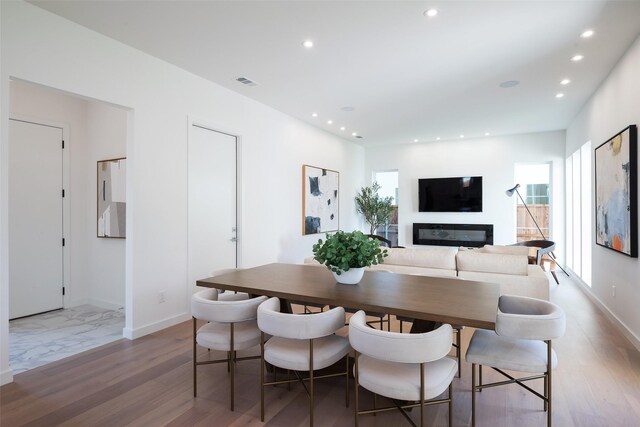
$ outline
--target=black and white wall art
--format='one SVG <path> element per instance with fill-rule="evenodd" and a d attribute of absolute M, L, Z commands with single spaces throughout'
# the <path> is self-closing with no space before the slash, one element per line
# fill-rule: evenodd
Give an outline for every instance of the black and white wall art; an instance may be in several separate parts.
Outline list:
<path fill-rule="evenodd" d="M 118 159 L 111 159 L 97 162 L 97 237 L 108 238 L 126 238 L 126 158 L 120 158 Z"/>
<path fill-rule="evenodd" d="M 303 165 L 302 171 L 303 179 L 303 218 L 302 230 L 304 235 L 337 231 L 339 226 L 339 172 L 307 165 Z"/>

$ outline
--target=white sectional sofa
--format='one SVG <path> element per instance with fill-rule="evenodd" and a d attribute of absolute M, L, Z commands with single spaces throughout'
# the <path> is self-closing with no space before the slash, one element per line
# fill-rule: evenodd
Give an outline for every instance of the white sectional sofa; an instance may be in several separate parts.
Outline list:
<path fill-rule="evenodd" d="M 373 270 L 391 271 L 396 273 L 443 277 L 457 277 L 461 279 L 496 283 L 500 285 L 501 294 L 507 294 L 531 297 L 549 300 L 549 281 L 543 270 L 537 265 L 528 265 L 528 248 L 513 246 L 488 246 L 478 249 L 472 249 L 449 247 L 434 247 L 430 246 L 422 248 L 394 248 L 388 249 L 388 255 L 385 259 L 383 264 L 372 266 Z M 304 263 L 319 265 L 313 258 L 306 258 Z"/>

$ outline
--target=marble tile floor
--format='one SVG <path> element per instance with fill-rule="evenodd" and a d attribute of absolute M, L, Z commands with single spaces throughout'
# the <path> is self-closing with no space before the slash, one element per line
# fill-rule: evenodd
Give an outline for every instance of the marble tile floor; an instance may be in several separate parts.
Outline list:
<path fill-rule="evenodd" d="M 52 362 L 122 338 L 122 330 L 125 324 L 125 316 L 123 311 L 116 311 L 100 308 L 90 305 L 83 305 L 51 312 L 20 319 L 9 321 L 9 363 L 14 375 Z"/>

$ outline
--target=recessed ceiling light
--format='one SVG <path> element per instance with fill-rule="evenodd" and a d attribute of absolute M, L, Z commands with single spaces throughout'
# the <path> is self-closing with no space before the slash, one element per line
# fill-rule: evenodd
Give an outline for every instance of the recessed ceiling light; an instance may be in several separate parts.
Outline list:
<path fill-rule="evenodd" d="M 416 143 L 420 140 L 417 139 L 414 139 L 413 142 Z"/>
<path fill-rule="evenodd" d="M 313 116 L 311 117 L 315 117 L 314 118 L 319 116 L 317 115 L 319 114 L 315 113 L 310 114 Z"/>
<path fill-rule="evenodd" d="M 430 17 L 434 17 L 438 14 L 438 10 L 433 8 L 426 10 L 424 13 L 425 16 Z"/>
<path fill-rule="evenodd" d="M 571 61 L 576 62 L 581 61 L 584 57 L 584 56 L 580 54 L 577 54 L 572 57 L 571 56 Z"/>
<path fill-rule="evenodd" d="M 588 38 L 594 35 L 594 30 L 590 29 L 585 31 L 581 34 L 582 39 L 583 38 Z"/>
<path fill-rule="evenodd" d="M 313 47 L 314 46 L 314 42 L 311 40 L 306 40 L 302 43 L 305 48 L 309 49 Z"/>
<path fill-rule="evenodd" d="M 328 124 L 330 125 L 334 123 L 333 122 L 332 120 L 328 120 L 327 123 Z"/>
<path fill-rule="evenodd" d="M 460 138 L 464 138 L 465 137 L 463 133 L 462 135 L 461 133 Z"/>
<path fill-rule="evenodd" d="M 352 136 L 355 136 L 353 137 L 357 136 L 357 133 L 356 132 L 352 132 Z"/>
<path fill-rule="evenodd" d="M 440 137 L 436 137 L 436 140 L 440 141 L 438 140 L 442 139 Z"/>
<path fill-rule="evenodd" d="M 341 131 L 343 131 L 347 129 L 343 126 L 341 127 L 340 128 Z"/>
<path fill-rule="evenodd" d="M 558 93 L 554 96 L 557 98 L 563 98 L 565 95 L 562 93 Z"/>
<path fill-rule="evenodd" d="M 484 136 L 490 136 L 490 133 L 489 132 L 485 132 Z"/>
<path fill-rule="evenodd" d="M 572 82 L 571 81 L 571 80 L 566 78 L 560 81 L 561 86 L 562 85 L 567 85 Z"/>
<path fill-rule="evenodd" d="M 513 80 L 508 80 L 510 81 L 505 81 L 499 84 L 500 87 L 503 88 L 511 88 L 518 85 L 520 82 L 521 81 Z"/>

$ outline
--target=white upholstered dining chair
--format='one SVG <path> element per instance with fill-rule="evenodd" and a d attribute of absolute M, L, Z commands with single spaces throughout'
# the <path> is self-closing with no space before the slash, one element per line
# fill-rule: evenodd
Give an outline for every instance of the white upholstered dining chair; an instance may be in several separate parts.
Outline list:
<path fill-rule="evenodd" d="M 424 422 L 424 405 L 448 403 L 449 415 L 449 426 L 452 426 L 452 382 L 457 370 L 457 362 L 447 356 L 452 346 L 452 327 L 445 323 L 434 331 L 418 334 L 404 334 L 373 329 L 367 325 L 364 311 L 359 311 L 350 319 L 349 332 L 349 340 L 355 352 L 354 374 L 355 378 L 355 425 L 358 426 L 359 415 L 393 410 L 401 410 L 406 418 L 410 419 L 404 410 L 409 408 L 420 407 L 420 427 Z M 378 395 L 384 396 L 396 401 L 396 406 L 360 411 L 359 406 L 359 390 L 360 386 Z M 432 400 L 448 390 L 448 398 Z M 397 400 L 418 402 L 401 405 Z"/>
<path fill-rule="evenodd" d="M 256 359 L 260 356 L 243 357 L 238 358 L 235 352 L 260 345 L 260 333 L 258 329 L 256 320 L 258 306 L 268 298 L 264 296 L 250 299 L 230 300 L 219 300 L 219 291 L 215 289 L 207 289 L 193 294 L 191 302 L 191 309 L 193 320 L 193 382 L 194 398 L 197 394 L 197 366 L 226 362 L 230 373 L 230 409 L 234 411 L 234 397 L 235 365 L 237 361 Z M 227 359 L 197 361 L 197 345 L 210 349 L 227 352 Z M 203 320 L 209 322 L 197 329 L 197 320 Z"/>
<path fill-rule="evenodd" d="M 495 332 L 479 329 L 475 331 L 466 353 L 466 361 L 472 364 L 472 426 L 475 426 L 476 412 L 476 392 L 489 387 L 515 383 L 543 400 L 544 408 L 547 412 L 547 425 L 550 427 L 552 423 L 552 370 L 557 364 L 557 358 L 550 341 L 564 335 L 566 324 L 564 311 L 557 305 L 544 300 L 510 295 L 504 295 L 499 298 Z M 482 366 L 489 366 L 509 380 L 488 384 L 482 384 Z M 544 379 L 543 395 L 523 383 L 534 379 Z M 502 369 L 535 374 L 522 378 L 515 378 Z M 479 366 L 479 384 L 476 384 L 476 365 Z"/>
<path fill-rule="evenodd" d="M 304 381 L 308 379 L 309 383 L 308 391 L 310 402 L 310 426 L 313 426 L 314 416 L 314 380 L 324 378 L 339 376 L 345 376 L 346 384 L 346 405 L 349 405 L 349 392 L 348 388 L 349 366 L 348 356 L 350 348 L 348 339 L 334 334 L 345 325 L 345 311 L 341 306 L 321 313 L 305 314 L 289 314 L 280 312 L 280 300 L 276 298 L 270 298 L 259 306 L 257 315 L 258 327 L 262 331 L 261 346 L 261 421 L 264 421 L 264 386 L 288 383 L 299 381 L 304 385 Z M 298 379 L 266 382 L 264 372 L 266 362 L 277 368 L 292 370 Z M 313 372 L 330 366 L 345 358 L 345 372 L 315 376 Z M 309 377 L 304 379 L 299 376 L 298 371 L 309 371 Z M 272 336 L 266 344 L 264 338 L 266 333 Z"/>
<path fill-rule="evenodd" d="M 460 325 L 452 324 L 452 329 L 455 336 L 455 340 L 452 344 L 455 350 L 456 359 L 458 364 L 456 377 L 459 378 L 461 377 L 461 351 L 462 347 L 461 340 L 461 336 L 464 326 Z M 415 319 L 403 316 L 396 316 L 396 318 L 399 322 L 400 328 L 400 333 L 403 333 L 403 323 L 407 322 L 411 323 L 415 321 Z"/>

